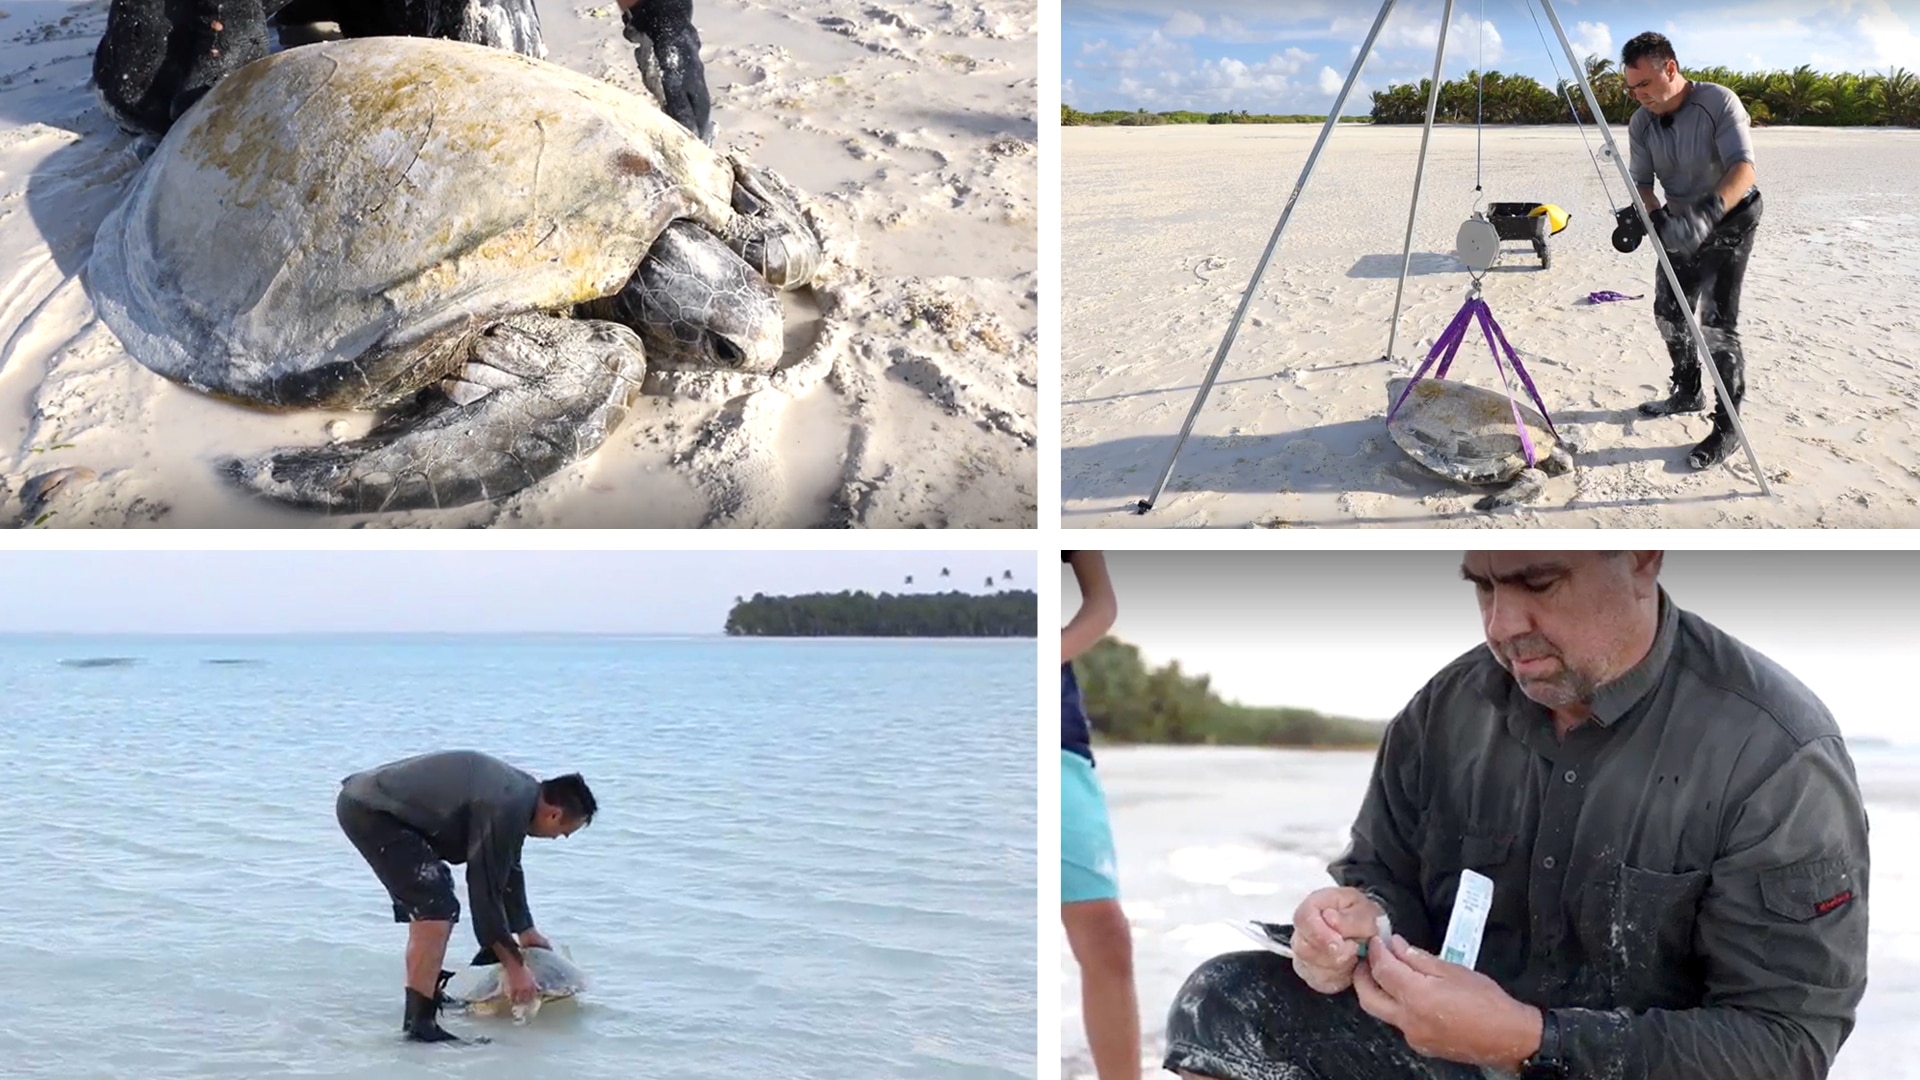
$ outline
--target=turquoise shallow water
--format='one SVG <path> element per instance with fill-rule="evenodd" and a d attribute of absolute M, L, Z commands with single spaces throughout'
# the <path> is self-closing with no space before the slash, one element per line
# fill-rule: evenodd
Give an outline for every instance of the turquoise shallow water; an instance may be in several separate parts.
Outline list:
<path fill-rule="evenodd" d="M 0 1073 L 9 1076 L 684 1076 L 992 1078 L 1035 1076 L 1036 893 L 1035 660 L 1033 643 L 401 637 L 280 639 L 0 639 L 0 868 L 0 946 L 9 994 L 0 1018 Z M 529 1026 L 455 1016 L 448 1026 L 496 1039 L 478 1048 L 417 1047 L 400 1042 L 402 928 L 394 924 L 382 890 L 332 820 L 338 780 L 351 771 L 429 749 L 482 748 L 538 775 L 582 771 L 602 804 L 597 822 L 568 840 L 528 840 L 524 857 L 534 918 L 594 980 L 586 998 L 544 1010 Z M 475 947 L 464 918 L 449 957 L 464 963 Z M 62 659 L 137 657 L 127 666 L 71 667 Z"/>

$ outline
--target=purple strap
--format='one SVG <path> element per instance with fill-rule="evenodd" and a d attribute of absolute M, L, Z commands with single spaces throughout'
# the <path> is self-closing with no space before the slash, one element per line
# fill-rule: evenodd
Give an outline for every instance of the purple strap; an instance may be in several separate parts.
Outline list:
<path fill-rule="evenodd" d="M 1390 411 L 1387 419 L 1390 423 L 1413 388 L 1444 350 L 1449 364 L 1462 338 L 1471 316 L 1471 301 L 1463 308 L 1436 341 L 1429 353 Z M 1438 377 L 1443 378 L 1446 369 L 1443 365 Z"/>
<path fill-rule="evenodd" d="M 1504 390 L 1516 425 L 1527 465 L 1532 468 L 1537 462 L 1537 455 L 1524 421 L 1511 392 L 1511 386 L 1496 343 L 1496 333 L 1490 312 L 1483 302 L 1477 302 L 1476 315 L 1502 381 Z"/>
<path fill-rule="evenodd" d="M 1533 402 L 1539 409 L 1550 431 L 1558 436 L 1550 415 L 1535 385 L 1495 319 L 1483 297 L 1471 296 L 1433 345 L 1428 354 L 1391 409 L 1387 418 L 1390 423 L 1414 388 L 1436 361 L 1441 361 L 1434 378 L 1444 379 L 1471 323 L 1478 321 L 1505 387 L 1527 463 L 1531 466 L 1537 463 L 1537 454 L 1511 391 L 1502 359 L 1502 350 Z"/>
<path fill-rule="evenodd" d="M 1471 324 L 1472 320 L 1471 316 L 1450 341 L 1447 351 L 1442 357 L 1434 377 L 1442 379 L 1446 378 L 1452 363 L 1464 339 L 1467 330 Z"/>
<path fill-rule="evenodd" d="M 1501 328 L 1483 301 L 1481 305 L 1487 322 L 1492 326 L 1493 334 L 1506 354 L 1533 402 L 1539 410 L 1550 431 L 1557 437 L 1557 430 L 1554 426 L 1549 412 L 1529 375 L 1528 375 L 1517 354 L 1507 341 Z"/>
<path fill-rule="evenodd" d="M 1644 295 L 1628 296 L 1621 293 L 1609 290 L 1604 290 L 1589 294 L 1588 303 L 1593 304 L 1621 301 L 1631 301 L 1644 299 Z"/>

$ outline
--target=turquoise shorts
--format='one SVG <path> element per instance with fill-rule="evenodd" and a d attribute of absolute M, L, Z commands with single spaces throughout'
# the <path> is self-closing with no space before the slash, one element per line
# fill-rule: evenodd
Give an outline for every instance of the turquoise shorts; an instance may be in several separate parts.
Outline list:
<path fill-rule="evenodd" d="M 1068 903 L 1117 899 L 1119 895 L 1115 855 L 1104 795 L 1091 762 L 1075 753 L 1063 749 L 1061 794 L 1062 848 L 1061 902 Z"/>

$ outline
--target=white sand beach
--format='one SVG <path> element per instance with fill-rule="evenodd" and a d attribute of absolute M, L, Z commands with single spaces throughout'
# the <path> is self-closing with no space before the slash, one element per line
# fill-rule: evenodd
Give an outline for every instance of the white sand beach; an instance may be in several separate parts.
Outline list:
<path fill-rule="evenodd" d="M 1543 272 L 1529 247 L 1513 242 L 1485 281 L 1485 297 L 1554 415 L 1579 445 L 1572 474 L 1552 479 L 1534 505 L 1488 515 L 1472 508 L 1483 491 L 1450 483 L 1412 463 L 1385 432 L 1387 377 L 1412 371 L 1464 303 L 1470 279 L 1453 254 L 1455 232 L 1474 207 L 1476 140 L 1471 126 L 1435 130 L 1394 363 L 1384 361 L 1421 134 L 1419 127 L 1342 126 L 1330 139 L 1166 491 L 1150 514 L 1131 512 L 1158 480 L 1187 412 L 1320 129 L 1318 125 L 1064 129 L 1062 141 L 1062 524 L 1069 527 L 1536 526 L 1593 527 L 1920 527 L 1920 231 L 1920 131 L 1765 127 L 1753 133 L 1765 209 L 1740 306 L 1748 392 L 1741 416 L 1775 494 L 1762 498 L 1744 454 L 1703 473 L 1688 468 L 1685 453 L 1711 430 L 1706 415 L 1641 420 L 1633 406 L 1665 393 L 1671 363 L 1651 318 L 1656 261 L 1649 243 L 1627 256 L 1612 249 L 1609 202 L 1576 128 L 1487 128 L 1484 138 L 1484 200 L 1553 202 L 1573 213 L 1572 225 L 1550 240 L 1554 266 Z M 1478 330 L 1469 330 L 1449 377 L 1499 391 L 1500 379 Z M 1585 297 L 1603 289 L 1646 298 L 1591 306 Z M 1614 201 L 1626 199 L 1617 170 L 1603 161 Z"/>
<path fill-rule="evenodd" d="M 1181 747 L 1109 747 L 1097 752 L 1118 854 L 1122 900 L 1132 927 L 1147 1077 L 1168 1077 L 1159 1069 L 1168 1006 L 1189 973 L 1210 956 L 1252 947 L 1228 922 L 1249 919 L 1287 923 L 1302 896 L 1331 882 L 1325 867 L 1343 848 L 1371 772 L 1372 753 Z M 1858 1011 L 1856 1027 L 1834 1062 L 1831 1080 L 1920 1077 L 1920 1066 L 1909 1052 L 1920 1009 L 1920 875 L 1905 857 L 1920 844 L 1920 746 L 1904 742 L 1852 750 L 1872 829 L 1873 886 L 1868 988 Z M 1062 1080 L 1093 1080 L 1079 1004 L 1078 969 L 1062 944 Z"/>
<path fill-rule="evenodd" d="M 107 17 L 104 0 L 0 0 L 0 524 L 59 526 L 733 526 L 1034 527 L 1036 523 L 1037 293 L 1037 11 L 1031 0 L 852 2 L 848 0 L 716 0 L 696 8 L 720 149 L 737 148 L 809 194 L 827 235 L 830 267 L 819 288 L 788 296 L 788 365 L 772 378 L 652 379 L 624 426 L 593 456 L 508 499 L 442 511 L 329 517 L 294 512 L 237 494 L 212 468 L 218 457 L 363 434 L 371 416 L 314 412 L 281 416 L 223 404 L 164 380 L 132 361 L 92 310 L 83 273 L 96 229 L 139 166 L 126 136 L 98 108 L 89 82 L 92 54 Z M 614 3 L 577 0 L 540 6 L 551 61 L 645 94 Z M 796 362 L 823 333 L 828 345 L 813 362 Z"/>

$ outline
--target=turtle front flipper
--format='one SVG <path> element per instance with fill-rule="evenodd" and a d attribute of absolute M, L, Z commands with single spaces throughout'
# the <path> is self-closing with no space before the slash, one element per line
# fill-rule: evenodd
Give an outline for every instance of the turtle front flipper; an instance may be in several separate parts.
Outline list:
<path fill-rule="evenodd" d="M 1499 490 L 1476 501 L 1476 509 L 1487 512 L 1533 502 L 1544 493 L 1547 474 L 1543 469 L 1536 467 L 1521 470 L 1511 483 Z"/>
<path fill-rule="evenodd" d="M 330 446 L 282 449 L 220 463 L 231 480 L 266 499 L 302 508 L 347 513 L 450 507 L 507 496 L 594 452 L 625 419 L 629 401 L 639 391 L 645 367 L 643 346 L 632 329 L 612 322 L 524 314 L 503 321 L 476 338 L 471 357 L 459 375 L 425 391 L 414 406 L 386 418 L 365 438 Z"/>
<path fill-rule="evenodd" d="M 800 193 L 773 171 L 750 165 L 736 157 L 730 159 L 735 175 L 731 204 L 738 215 L 733 234 L 723 237 L 752 268 L 778 289 L 788 290 L 799 288 L 811 282 L 822 262 L 821 240 L 805 217 Z"/>
<path fill-rule="evenodd" d="M 761 374 L 773 371 L 783 355 L 784 319 L 778 294 L 770 284 L 729 247 L 703 227 L 684 220 L 671 223 L 653 243 L 633 278 L 612 299 L 613 316 L 638 331 L 654 367 L 730 370 Z"/>

